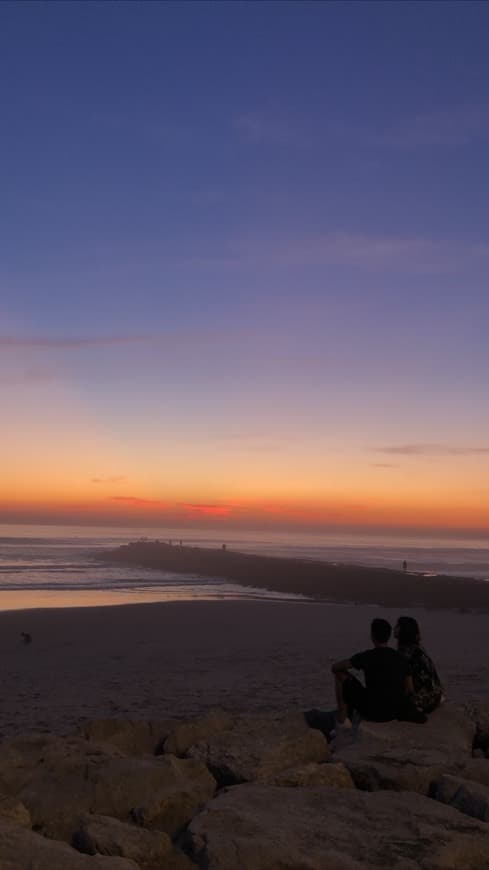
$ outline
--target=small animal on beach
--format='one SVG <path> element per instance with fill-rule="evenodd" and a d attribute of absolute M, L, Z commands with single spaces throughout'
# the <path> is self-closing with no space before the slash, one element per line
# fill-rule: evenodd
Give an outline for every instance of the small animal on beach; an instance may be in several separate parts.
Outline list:
<path fill-rule="evenodd" d="M 21 632 L 21 636 L 23 639 L 24 644 L 30 644 L 32 641 L 32 635 L 29 633 L 25 632 Z"/>

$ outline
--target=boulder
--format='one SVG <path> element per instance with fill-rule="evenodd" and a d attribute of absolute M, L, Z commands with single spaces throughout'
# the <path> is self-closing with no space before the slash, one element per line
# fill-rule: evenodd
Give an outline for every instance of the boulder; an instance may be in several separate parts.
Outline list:
<path fill-rule="evenodd" d="M 184 756 L 193 745 L 203 741 L 207 741 L 224 731 L 230 730 L 234 724 L 234 717 L 222 710 L 211 710 L 204 716 L 180 723 L 172 729 L 164 744 L 164 751 L 179 756 Z"/>
<path fill-rule="evenodd" d="M 74 823 L 80 812 L 90 810 L 92 788 L 91 781 L 100 767 L 117 758 L 123 759 L 120 753 L 112 747 L 101 747 L 79 738 L 64 738 L 47 735 L 34 735 L 27 737 L 7 738 L 0 745 L 0 791 L 22 802 L 30 813 L 32 825 L 46 835 L 70 841 Z"/>
<path fill-rule="evenodd" d="M 432 796 L 436 799 L 455 808 L 465 814 L 485 822 L 489 822 L 489 787 L 463 778 L 450 775 L 443 775 L 435 784 L 432 790 Z"/>
<path fill-rule="evenodd" d="M 265 784 L 288 787 L 310 787 L 325 786 L 338 789 L 355 787 L 351 775 L 345 766 L 340 762 L 332 762 L 319 764 L 312 762 L 307 764 L 295 767 L 264 777 L 259 781 Z"/>
<path fill-rule="evenodd" d="M 200 742 L 188 749 L 188 755 L 205 763 L 220 785 L 225 785 L 256 780 L 268 779 L 274 774 L 305 763 L 326 761 L 330 756 L 330 751 L 326 740 L 320 731 L 309 728 L 305 722 L 303 715 L 298 713 L 278 717 L 272 716 L 241 717 L 237 719 L 232 729 L 224 731 L 205 741 Z"/>
<path fill-rule="evenodd" d="M 125 719 L 98 719 L 85 722 L 80 731 L 81 736 L 90 742 L 112 746 L 124 754 L 136 756 L 147 754 L 156 754 L 162 751 L 163 744 L 168 735 L 176 727 L 176 720 L 144 721 Z"/>
<path fill-rule="evenodd" d="M 487 759 L 469 758 L 457 769 L 457 775 L 489 787 L 489 765 Z"/>
<path fill-rule="evenodd" d="M 214 795 L 216 783 L 204 764 L 192 759 L 179 759 L 168 755 L 142 758 L 124 757 L 110 759 L 95 769 L 88 768 L 83 779 L 69 779 L 65 783 L 57 782 L 54 788 L 48 778 L 37 778 L 19 793 L 31 813 L 33 826 L 47 836 L 71 841 L 71 837 L 81 813 L 96 813 L 128 822 L 134 820 L 142 826 L 159 829 L 174 837 L 207 800 Z"/>
<path fill-rule="evenodd" d="M 311 788 L 301 789 L 275 787 L 251 783 L 224 789 L 191 823 L 189 829 L 190 845 L 199 864 L 209 870 L 343 870 L 420 870 L 489 870 L 489 855 L 487 829 L 483 823 L 465 817 L 452 808 L 413 793 L 368 793 L 350 789 Z"/>
<path fill-rule="evenodd" d="M 145 830 L 119 821 L 113 818 L 99 815 L 86 815 L 80 819 L 80 824 L 73 837 L 73 844 L 79 851 L 92 855 L 99 854 L 133 859 L 142 870 L 190 870 L 196 867 L 184 853 L 174 847 L 168 835 L 162 832 Z"/>
<path fill-rule="evenodd" d="M 25 805 L 14 797 L 6 796 L 0 796 L 0 820 L 10 821 L 25 828 L 31 829 L 32 825 L 31 817 L 29 812 Z"/>
<path fill-rule="evenodd" d="M 80 853 L 67 844 L 48 839 L 32 831 L 27 831 L 22 827 L 0 819 L 0 870 L 140 870 L 138 864 L 131 860 L 117 857 L 88 856 Z"/>
<path fill-rule="evenodd" d="M 197 811 L 215 795 L 216 783 L 204 764 L 195 759 L 180 759 L 170 755 L 164 755 L 159 757 L 138 759 L 130 758 L 114 760 L 99 770 L 91 783 L 92 789 L 91 810 L 96 813 L 115 817 L 123 821 L 134 821 L 141 826 L 161 830 L 175 838 Z"/>
<path fill-rule="evenodd" d="M 70 841 L 80 814 L 94 812 L 130 821 L 132 811 L 137 811 L 139 821 L 148 826 L 159 827 L 171 835 L 176 834 L 202 805 L 214 795 L 216 784 L 205 765 L 195 759 L 177 759 L 173 756 L 126 756 L 113 746 L 96 744 L 81 738 L 38 737 L 13 738 L 0 743 L 0 793 L 22 802 L 30 813 L 32 826 L 47 836 Z"/>
<path fill-rule="evenodd" d="M 395 721 L 384 723 L 362 722 L 355 739 L 347 745 L 334 752 L 335 759 L 342 761 L 349 770 L 357 787 L 366 790 L 388 789 L 416 791 L 427 796 L 433 783 L 444 773 L 456 772 L 470 759 L 475 726 L 462 709 L 447 704 L 429 716 L 428 723 L 422 724 Z"/>

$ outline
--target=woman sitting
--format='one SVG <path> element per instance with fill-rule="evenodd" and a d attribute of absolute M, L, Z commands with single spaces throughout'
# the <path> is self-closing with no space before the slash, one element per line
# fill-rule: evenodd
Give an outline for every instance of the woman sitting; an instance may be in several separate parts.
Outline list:
<path fill-rule="evenodd" d="M 443 700 L 443 689 L 435 666 L 432 660 L 420 643 L 420 633 L 417 621 L 411 617 L 402 616 L 398 620 L 394 630 L 394 636 L 397 640 L 399 654 L 405 659 L 412 679 L 412 692 L 411 701 L 420 712 L 427 714 L 435 710 Z"/>

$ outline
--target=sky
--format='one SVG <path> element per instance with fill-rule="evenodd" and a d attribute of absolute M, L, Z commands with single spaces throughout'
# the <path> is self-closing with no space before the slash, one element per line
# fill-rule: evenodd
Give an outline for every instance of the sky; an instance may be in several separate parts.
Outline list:
<path fill-rule="evenodd" d="M 489 531 L 489 177 L 487 170 L 489 139 L 489 4 L 477 2 L 187 2 L 4 2 L 0 4 L 0 521 L 215 525 L 236 528 L 354 528 Z"/>

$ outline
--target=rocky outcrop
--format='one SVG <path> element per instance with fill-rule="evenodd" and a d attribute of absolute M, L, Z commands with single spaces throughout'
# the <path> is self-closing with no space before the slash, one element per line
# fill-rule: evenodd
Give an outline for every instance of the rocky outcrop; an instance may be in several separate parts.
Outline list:
<path fill-rule="evenodd" d="M 80 730 L 80 735 L 90 742 L 111 746 L 126 755 L 139 756 L 145 754 L 157 754 L 163 751 L 163 744 L 167 737 L 177 724 L 177 720 L 142 721 L 126 719 L 99 719 L 86 722 Z"/>
<path fill-rule="evenodd" d="M 189 721 L 162 723 L 99 720 L 86 724 L 83 734 L 64 738 L 40 735 L 0 739 L 0 870 L 192 870 L 350 870 L 489 870 L 489 763 L 485 756 L 473 757 L 474 736 L 482 733 L 484 705 L 468 709 L 445 705 L 424 724 L 362 722 L 357 731 L 345 732 L 330 747 L 319 730 L 308 727 L 302 714 L 239 716 L 216 711 Z"/>
<path fill-rule="evenodd" d="M 456 810 L 414 793 L 399 794 L 382 792 L 369 794 L 355 790 L 333 790 L 328 788 L 302 789 L 281 788 L 252 784 L 226 788 L 190 825 L 191 844 L 196 861 L 207 870 L 337 870 L 388 870 L 487 870 L 489 866 L 488 832 L 483 824 L 464 816 Z"/>
<path fill-rule="evenodd" d="M 174 847 L 169 836 L 163 832 L 151 831 L 121 822 L 113 818 L 99 815 L 86 815 L 80 819 L 79 826 L 73 835 L 73 844 L 79 851 L 91 855 L 99 854 L 110 856 L 118 856 L 134 860 L 142 870 L 191 870 L 196 867 L 184 853 Z"/>
<path fill-rule="evenodd" d="M 15 824 L 0 819 L 0 870 L 140 870 L 139 865 L 128 859 L 117 857 L 90 856 L 82 854 L 67 844 L 46 838 Z"/>
<path fill-rule="evenodd" d="M 189 748 L 188 755 L 205 763 L 220 785 L 267 779 L 279 772 L 304 763 L 326 761 L 330 756 L 330 751 L 326 740 L 319 731 L 308 728 L 302 714 L 290 714 L 285 716 L 275 717 L 268 716 L 240 717 L 230 730 L 225 730 Z"/>
<path fill-rule="evenodd" d="M 355 787 L 351 774 L 341 762 L 328 762 L 323 764 L 311 763 L 302 765 L 262 777 L 260 781 L 264 784 L 288 787 L 313 787 L 324 786 L 341 789 Z"/>
<path fill-rule="evenodd" d="M 427 723 L 423 725 L 405 722 L 370 723 L 362 722 L 356 740 L 335 752 L 335 758 L 342 761 L 350 772 L 357 787 L 369 791 L 384 789 L 416 791 L 427 796 L 433 783 L 444 773 L 457 772 L 464 766 L 471 755 L 475 726 L 460 708 L 445 705 L 430 716 Z"/>
<path fill-rule="evenodd" d="M 44 835 L 69 841 L 80 813 L 94 812 L 127 821 L 136 816 L 139 823 L 149 827 L 157 827 L 171 835 L 178 833 L 205 802 L 214 795 L 216 784 L 205 765 L 194 759 L 178 759 L 171 755 L 134 757 L 124 755 L 114 747 L 102 746 L 80 738 L 34 737 L 28 738 L 11 738 L 0 743 L 0 787 L 5 796 L 15 797 L 22 802 L 30 813 L 33 827 Z"/>
<path fill-rule="evenodd" d="M 210 710 L 208 714 L 190 721 L 181 723 L 172 729 L 164 744 L 164 751 L 179 756 L 184 756 L 193 745 L 204 741 L 208 741 L 225 731 L 232 730 L 236 718 L 221 710 Z"/>
<path fill-rule="evenodd" d="M 432 790 L 432 797 L 459 810 L 467 815 L 485 822 L 489 822 L 489 787 L 463 778 L 444 774 L 435 784 Z"/>

